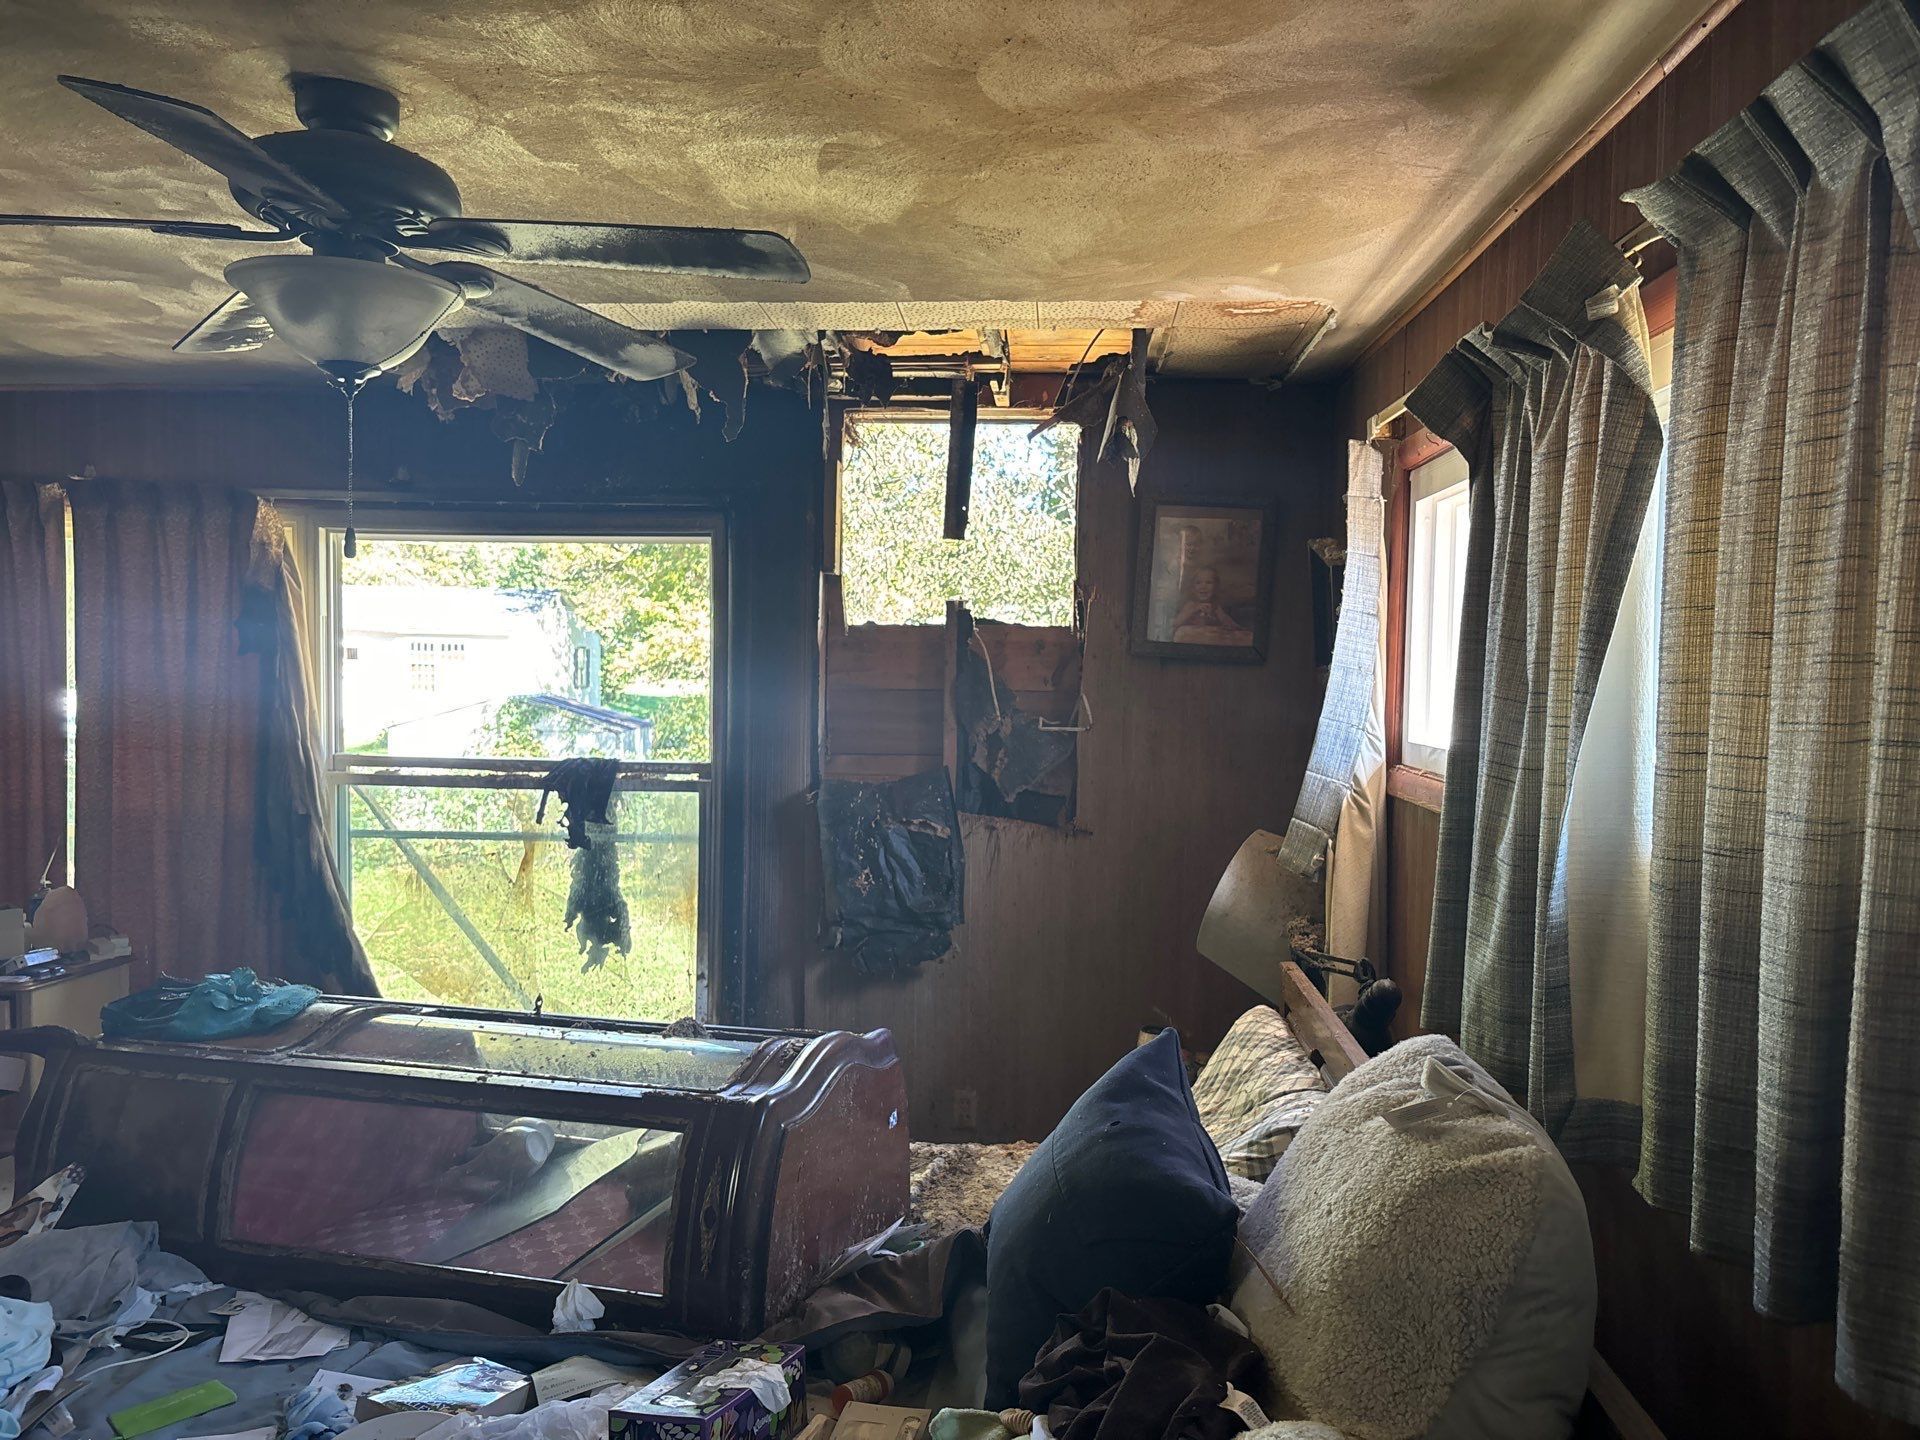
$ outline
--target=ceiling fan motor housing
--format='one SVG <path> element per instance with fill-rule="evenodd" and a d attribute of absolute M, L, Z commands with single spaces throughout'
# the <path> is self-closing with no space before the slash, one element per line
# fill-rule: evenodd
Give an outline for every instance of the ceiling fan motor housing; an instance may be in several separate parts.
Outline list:
<path fill-rule="evenodd" d="M 421 233 L 429 220 L 460 217 L 463 208 L 457 187 L 447 172 L 424 158 L 377 136 L 347 130 L 312 129 L 259 136 L 256 144 L 339 203 L 355 223 L 373 237 L 393 237 Z M 276 201 L 230 185 L 236 201 L 262 219 Z"/>

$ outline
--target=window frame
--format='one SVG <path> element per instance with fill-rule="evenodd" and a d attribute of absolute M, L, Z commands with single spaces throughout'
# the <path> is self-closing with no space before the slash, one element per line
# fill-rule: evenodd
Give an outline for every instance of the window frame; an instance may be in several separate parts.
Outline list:
<path fill-rule="evenodd" d="M 724 998 L 724 839 L 721 820 L 732 726 L 729 703 L 729 527 L 721 512 L 677 509 L 540 513 L 361 507 L 355 528 L 363 538 L 478 543 L 629 543 L 699 539 L 708 545 L 711 622 L 708 760 L 620 762 L 617 790 L 692 791 L 697 795 L 700 834 L 697 859 L 694 1000 L 695 1018 L 713 1024 Z M 532 758 L 484 759 L 351 754 L 344 746 L 341 686 L 343 609 L 339 538 L 346 526 L 347 512 L 340 504 L 281 505 L 282 512 L 312 528 L 306 553 L 312 569 L 305 621 L 314 662 L 313 704 L 328 835 L 350 911 L 352 900 L 350 814 L 340 798 L 348 785 L 536 789 L 553 760 Z M 527 1011 L 468 1006 L 508 1017 L 524 1017 Z"/>
<path fill-rule="evenodd" d="M 822 542 L 821 573 L 844 580 L 843 557 L 844 546 L 846 438 L 849 425 L 856 427 L 863 421 L 950 426 L 951 420 L 948 410 L 921 405 L 881 406 L 841 403 L 832 407 L 828 451 L 826 511 Z M 1051 408 L 1028 406 L 982 408 L 977 420 L 978 426 L 1023 424 L 1033 427 L 1055 418 Z M 1076 449 L 1073 482 L 1075 551 L 1069 598 L 1072 613 L 1078 614 L 1081 574 L 1081 506 L 1079 457 Z M 945 618 L 934 620 L 905 622 L 853 622 L 933 630 L 944 628 Z M 1032 630 L 1063 628 L 984 618 L 993 623 Z M 960 597 L 945 597 L 950 603 Z"/>
<path fill-rule="evenodd" d="M 1406 762 L 1404 735 L 1408 641 L 1410 618 L 1410 562 L 1412 550 L 1412 477 L 1414 470 L 1455 450 L 1453 446 L 1417 424 L 1395 449 L 1391 459 L 1391 496 L 1388 515 L 1388 591 L 1387 624 L 1388 648 L 1386 711 L 1387 787 L 1389 795 L 1438 812 L 1445 782 L 1442 774 Z"/>
<path fill-rule="evenodd" d="M 1435 616 L 1420 613 L 1438 597 L 1420 592 L 1416 582 L 1424 578 L 1431 585 L 1438 575 L 1421 573 L 1439 562 L 1438 543 L 1420 544 L 1421 508 L 1444 497 L 1457 497 L 1450 509 L 1469 512 L 1456 523 L 1470 524 L 1470 477 L 1464 458 L 1450 445 L 1407 470 L 1409 502 L 1407 573 L 1408 597 L 1405 621 L 1410 639 L 1415 628 L 1423 628 L 1429 650 L 1438 627 Z M 1403 675 L 1400 713 L 1402 764 L 1444 778 L 1448 748 L 1413 738 L 1408 710 L 1419 678 L 1416 648 L 1409 644 L 1403 647 Z M 1453 460 L 1458 474 L 1442 479 L 1427 495 L 1418 494 L 1424 472 Z M 1458 620 L 1456 616 L 1454 653 L 1457 658 Z M 1429 685 L 1438 671 L 1427 670 Z M 1439 506 L 1435 503 L 1436 522 Z"/>

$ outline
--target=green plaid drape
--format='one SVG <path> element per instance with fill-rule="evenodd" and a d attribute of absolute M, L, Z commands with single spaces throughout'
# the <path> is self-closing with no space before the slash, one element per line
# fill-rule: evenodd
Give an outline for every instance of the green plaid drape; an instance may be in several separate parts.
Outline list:
<path fill-rule="evenodd" d="M 1635 1120 L 1617 1105 L 1577 1106 L 1566 908 L 1567 809 L 1575 761 L 1658 465 L 1662 437 L 1652 398 L 1636 272 L 1616 248 L 1583 222 L 1572 231 L 1519 305 L 1499 326 L 1469 334 L 1410 396 L 1408 410 L 1467 457 L 1471 474 L 1470 531 L 1455 694 L 1422 1020 L 1429 1029 L 1449 1031 L 1567 1145 L 1570 1132 L 1606 1141 Z"/>
<path fill-rule="evenodd" d="M 1860 1401 L 1920 1422 L 1920 480 L 1916 480 L 1916 381 L 1920 374 L 1920 24 L 1912 0 L 1876 0 L 1706 142 L 1671 177 L 1630 196 L 1677 247 L 1680 267 L 1662 612 L 1643 1141 L 1638 1186 L 1651 1202 L 1689 1213 L 1695 1249 L 1752 1264 L 1755 1307 L 1781 1319 L 1837 1319 L 1837 1379 Z"/>

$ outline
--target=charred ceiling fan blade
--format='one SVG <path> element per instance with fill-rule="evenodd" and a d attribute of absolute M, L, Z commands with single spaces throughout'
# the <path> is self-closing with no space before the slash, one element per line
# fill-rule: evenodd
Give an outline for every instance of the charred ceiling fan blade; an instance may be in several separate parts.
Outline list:
<path fill-rule="evenodd" d="M 226 223 L 151 219 L 0 214 L 0 226 L 139 230 L 157 234 L 217 240 L 275 242 L 296 239 L 295 232 L 251 229 Z"/>
<path fill-rule="evenodd" d="M 59 83 L 207 165 L 239 189 L 259 197 L 299 218 L 334 223 L 346 218 L 339 205 L 312 183 L 258 146 L 255 141 L 209 110 L 184 101 L 102 81 L 63 75 Z"/>
<path fill-rule="evenodd" d="M 545 221 L 460 218 L 431 221 L 420 238 L 406 242 L 424 248 L 437 248 L 515 262 L 602 266 L 801 283 L 810 278 L 808 263 L 788 239 L 769 231 Z"/>
<path fill-rule="evenodd" d="M 257 349 L 274 335 L 272 325 L 244 294 L 236 291 L 187 332 L 171 347 L 176 352 L 200 354 L 230 353 Z"/>
<path fill-rule="evenodd" d="M 694 358 L 653 335 L 637 331 L 531 285 L 468 262 L 446 262 L 430 266 L 408 261 L 410 268 L 426 270 L 463 286 L 469 307 L 628 378 L 641 381 L 661 379 L 688 367 Z"/>

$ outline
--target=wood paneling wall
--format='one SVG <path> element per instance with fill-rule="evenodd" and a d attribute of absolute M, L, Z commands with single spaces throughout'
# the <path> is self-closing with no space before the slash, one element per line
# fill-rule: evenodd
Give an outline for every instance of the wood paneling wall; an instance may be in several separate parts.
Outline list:
<path fill-rule="evenodd" d="M 1419 1020 L 1432 911 L 1438 834 L 1438 813 L 1426 806 L 1391 795 L 1387 801 L 1386 848 L 1386 921 L 1384 974 L 1402 987 L 1403 1001 L 1393 1031 L 1399 1039 L 1423 1033 Z"/>
<path fill-rule="evenodd" d="M 1342 403 L 1342 433 L 1361 436 L 1368 418 L 1407 394 L 1462 335 L 1479 323 L 1495 323 L 1511 309 L 1577 219 L 1587 219 L 1606 235 L 1623 238 L 1642 222 L 1638 211 L 1618 200 L 1622 193 L 1665 175 L 1701 140 L 1759 95 L 1760 91 L 1839 23 L 1861 8 L 1862 0 L 1745 0 L 1640 103 L 1435 299 L 1368 350 L 1349 377 Z"/>
<path fill-rule="evenodd" d="M 945 763 L 953 737 L 947 657 L 956 642 L 947 625 L 845 624 L 838 576 L 827 576 L 822 583 L 821 645 L 822 649 L 821 774 L 830 779 L 889 780 L 924 772 Z M 1004 702 L 1056 724 L 1071 723 L 1081 691 L 1079 640 L 1071 628 L 1022 626 L 980 621 L 975 629 Z"/>
<path fill-rule="evenodd" d="M 1833 1327 L 1780 1325 L 1754 1314 L 1746 1269 L 1694 1256 L 1688 1251 L 1686 1218 L 1654 1210 L 1637 1196 L 1625 1171 L 1579 1167 L 1594 1237 L 1601 1292 L 1597 1348 L 1672 1440 L 1735 1434 L 1757 1440 L 1842 1436 L 1881 1440 L 1920 1437 L 1920 1429 L 1871 1415 L 1842 1394 L 1833 1380 Z M 1575 219 L 1587 218 L 1605 233 L 1622 237 L 1638 223 L 1638 213 L 1616 202 L 1619 192 L 1662 175 L 1859 6 L 1858 0 L 1747 0 L 1637 108 L 1435 300 L 1364 358 L 1347 380 L 1339 408 L 1343 434 L 1361 436 L 1368 417 L 1403 396 L 1473 324 L 1496 321 L 1510 309 Z M 1437 817 L 1402 799 L 1389 800 L 1387 969 L 1409 991 L 1403 1033 L 1415 1032 L 1432 900 Z"/>
<path fill-rule="evenodd" d="M 807 963 L 805 1016 L 810 1026 L 891 1027 L 907 1066 L 912 1133 L 921 1138 L 1036 1138 L 1045 1134 L 1081 1091 L 1134 1042 L 1140 1024 L 1170 1020 L 1194 1043 L 1210 1046 L 1254 996 L 1196 953 L 1193 939 L 1212 889 L 1238 845 L 1254 828 L 1281 828 L 1292 809 L 1317 720 L 1322 680 L 1313 663 L 1308 540 L 1336 531 L 1345 460 L 1332 437 L 1331 394 L 1307 387 L 1271 394 L 1236 383 L 1164 383 L 1149 392 L 1160 435 L 1142 473 L 1143 491 L 1281 500 L 1272 643 L 1265 664 L 1246 666 L 1141 659 L 1127 653 L 1127 625 L 1137 508 L 1121 470 L 1082 466 L 1079 580 L 1092 594 L 1083 677 L 1096 724 L 1080 738 L 1077 828 L 1071 833 L 1005 820 L 965 817 L 968 915 L 951 956 L 902 981 L 860 978 L 839 956 L 817 954 Z M 955 1125 L 956 1095 L 973 1092 L 977 1131 Z"/>

